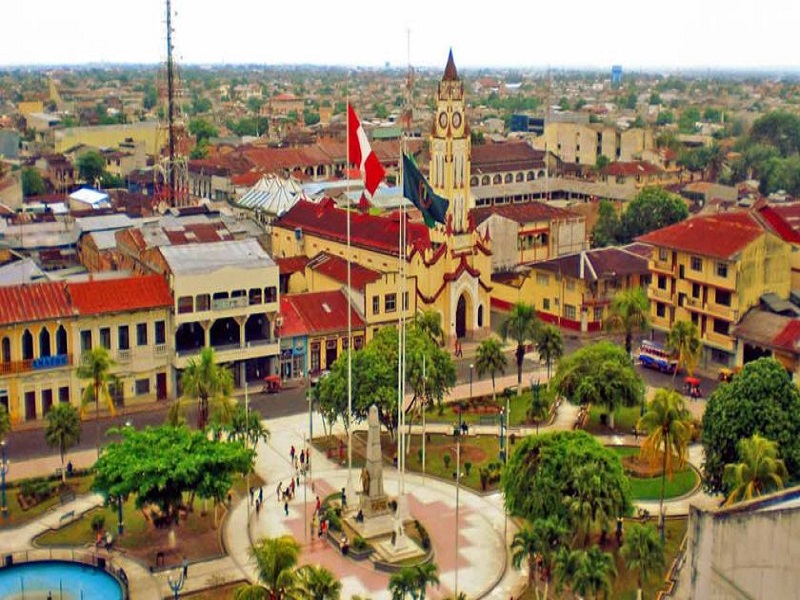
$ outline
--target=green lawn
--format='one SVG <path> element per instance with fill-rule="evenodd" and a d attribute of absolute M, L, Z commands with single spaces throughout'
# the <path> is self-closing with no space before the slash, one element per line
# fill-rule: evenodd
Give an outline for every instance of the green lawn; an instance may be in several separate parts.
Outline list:
<path fill-rule="evenodd" d="M 692 491 L 699 482 L 699 478 L 695 470 L 690 467 L 686 468 L 674 474 L 671 479 L 667 477 L 665 488 L 665 498 L 668 499 L 682 496 Z M 661 477 L 630 477 L 632 500 L 659 500 L 661 491 Z M 638 455 L 640 449 L 627 446 L 608 446 L 621 457 Z"/>
<path fill-rule="evenodd" d="M 24 524 L 39 517 L 48 511 L 60 505 L 60 495 L 56 492 L 53 496 L 41 503 L 26 510 L 22 509 L 17 499 L 19 489 L 16 484 L 7 488 L 6 493 L 7 495 L 8 519 L 0 519 L 0 529 L 11 527 L 16 527 Z M 93 480 L 93 476 L 89 475 L 70 477 L 67 482 L 77 494 L 84 494 L 90 491 L 89 489 Z M 56 487 L 60 480 L 50 482 Z"/>
<path fill-rule="evenodd" d="M 630 433 L 640 417 L 641 411 L 641 407 L 637 406 L 633 407 L 620 407 L 614 412 L 615 426 L 614 431 L 606 425 L 601 425 L 601 415 L 608 413 L 605 407 L 597 405 L 593 405 L 589 412 L 589 419 L 586 425 L 586 431 L 593 434 L 607 434 L 615 431 L 624 434 Z"/>
<path fill-rule="evenodd" d="M 514 394 L 509 401 L 510 419 L 510 426 L 515 427 L 523 425 L 532 425 L 533 421 L 527 418 L 527 413 L 531 400 L 531 393 L 530 388 L 526 388 L 521 395 Z M 438 406 L 431 406 L 426 412 L 426 421 L 434 423 L 454 423 L 458 421 L 458 415 L 452 402 L 443 406 L 443 411 L 440 416 Z M 499 415 L 492 413 L 481 414 L 474 410 L 467 408 L 461 419 L 469 425 L 480 424 L 491 424 L 499 426 Z M 505 408 L 505 400 L 501 393 L 502 389 L 498 389 L 495 405 L 500 408 Z M 492 404 L 492 395 L 473 398 L 473 404 L 477 403 L 482 400 L 487 404 Z M 552 403 L 554 393 L 548 390 L 547 385 L 542 385 L 539 392 L 544 395 L 549 395 Z M 422 422 L 418 418 L 415 423 Z"/>

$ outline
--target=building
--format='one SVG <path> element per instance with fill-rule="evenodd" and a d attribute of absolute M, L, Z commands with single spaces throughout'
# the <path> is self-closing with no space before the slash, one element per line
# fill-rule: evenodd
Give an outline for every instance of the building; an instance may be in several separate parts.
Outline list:
<path fill-rule="evenodd" d="M 534 140 L 534 147 L 554 153 L 562 162 L 583 166 L 594 166 L 601 155 L 612 161 L 630 162 L 639 159 L 643 151 L 655 148 L 652 131 L 648 129 L 633 128 L 624 130 L 601 124 L 583 124 L 579 123 L 550 121 L 546 124 L 544 134 Z"/>
<path fill-rule="evenodd" d="M 260 379 L 269 374 L 277 374 L 279 367 L 279 346 L 276 325 L 280 308 L 278 291 L 279 279 L 277 266 L 255 239 L 205 243 L 192 243 L 158 248 L 166 265 L 166 274 L 174 300 L 174 314 L 173 329 L 170 333 L 175 349 L 173 364 L 177 376 L 204 347 L 214 348 L 217 362 L 232 365 L 235 385 L 242 386 L 246 380 Z"/>
<path fill-rule="evenodd" d="M 780 314 L 759 308 L 750 309 L 733 330 L 737 340 L 735 365 L 741 365 L 765 356 L 774 358 L 789 372 L 795 381 L 800 381 L 800 310 L 791 303 L 783 302 L 784 314 Z"/>
<path fill-rule="evenodd" d="M 698 216 L 641 236 L 638 240 L 654 247 L 649 266 L 651 278 L 648 294 L 651 301 L 651 318 L 654 328 L 668 331 L 676 321 L 691 321 L 697 325 L 703 347 L 702 366 L 709 367 L 711 363 L 724 367 L 734 367 L 736 356 L 736 340 L 733 333 L 734 326 L 750 308 L 757 306 L 765 294 L 771 293 L 782 299 L 788 299 L 790 291 L 790 245 L 760 223 L 752 213 L 743 211 Z"/>
<path fill-rule="evenodd" d="M 53 148 L 56 153 L 61 153 L 77 145 L 82 144 L 96 148 L 116 148 L 121 145 L 129 144 L 144 143 L 146 153 L 150 156 L 158 155 L 168 141 L 159 130 L 159 123 L 155 121 L 145 121 L 135 123 L 64 128 L 53 132 Z"/>

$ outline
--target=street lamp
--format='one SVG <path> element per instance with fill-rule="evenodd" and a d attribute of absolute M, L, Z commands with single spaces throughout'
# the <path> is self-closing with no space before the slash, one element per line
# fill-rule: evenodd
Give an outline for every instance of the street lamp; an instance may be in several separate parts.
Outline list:
<path fill-rule="evenodd" d="M 470 394 L 469 392 L 470 402 L 472 399 L 472 392 L 473 374 L 473 370 L 474 366 L 472 363 L 469 365 L 470 373 L 470 380 L 469 378 L 470 384 Z"/>
<path fill-rule="evenodd" d="M 171 590 L 174 594 L 174 600 L 177 600 L 179 596 L 179 592 L 184 586 L 186 581 L 187 575 L 187 570 L 184 565 L 184 568 L 178 572 L 179 574 L 177 579 L 173 579 L 171 574 L 168 574 L 167 579 L 168 584 Z"/>
<path fill-rule="evenodd" d="M 8 510 L 6 498 L 6 477 L 9 467 L 9 463 L 6 452 L 6 441 L 2 440 L 0 443 L 1 453 L 0 468 L 1 484 L 0 484 L 2 496 L 0 500 L 2 505 L 1 509 L 4 520 L 8 518 Z"/>

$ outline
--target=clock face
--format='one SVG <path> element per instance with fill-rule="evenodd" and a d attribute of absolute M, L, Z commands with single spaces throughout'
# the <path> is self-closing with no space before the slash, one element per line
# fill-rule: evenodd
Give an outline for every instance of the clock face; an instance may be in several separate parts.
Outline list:
<path fill-rule="evenodd" d="M 447 124 L 447 115 L 444 111 L 439 114 L 439 124 L 441 128 L 446 128 Z"/>
<path fill-rule="evenodd" d="M 461 125 L 461 120 L 462 118 L 460 112 L 455 112 L 452 117 L 452 121 L 453 125 L 455 128 L 459 128 Z"/>

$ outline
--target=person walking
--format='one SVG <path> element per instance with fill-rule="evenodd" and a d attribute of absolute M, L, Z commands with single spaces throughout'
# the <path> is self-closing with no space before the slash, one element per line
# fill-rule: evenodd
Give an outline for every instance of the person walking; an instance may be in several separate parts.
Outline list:
<path fill-rule="evenodd" d="M 249 491 L 250 500 L 250 504 L 252 505 L 254 501 L 254 487 L 252 486 L 250 486 Z"/>
<path fill-rule="evenodd" d="M 288 500 L 285 500 L 284 503 L 284 508 L 285 516 L 288 516 Z"/>
<path fill-rule="evenodd" d="M 263 503 L 263 487 L 262 485 L 259 489 L 259 498 L 258 498 L 260 503 Z"/>
<path fill-rule="evenodd" d="M 276 489 L 276 493 L 278 502 L 280 502 L 282 494 L 282 481 L 280 481 Z"/>
<path fill-rule="evenodd" d="M 294 446 L 292 445 L 290 449 L 290 458 L 293 465 L 294 463 L 296 450 Z"/>
<path fill-rule="evenodd" d="M 319 513 L 321 509 L 321 502 L 319 496 L 316 496 L 315 513 Z"/>

